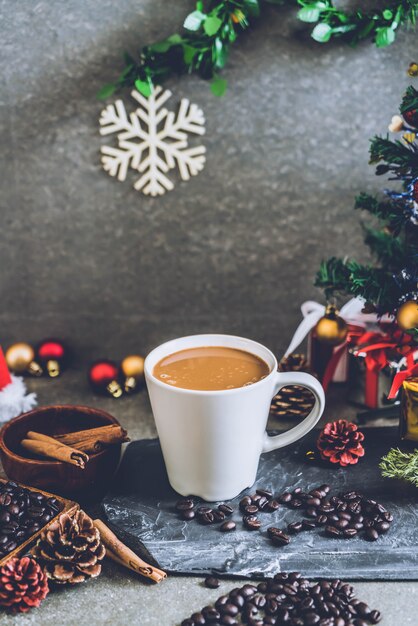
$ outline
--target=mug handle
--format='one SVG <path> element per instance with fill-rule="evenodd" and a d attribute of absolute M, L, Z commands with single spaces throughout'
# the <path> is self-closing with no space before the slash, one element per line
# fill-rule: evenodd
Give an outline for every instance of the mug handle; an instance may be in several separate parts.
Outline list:
<path fill-rule="evenodd" d="M 308 416 L 300 423 L 286 432 L 274 436 L 270 436 L 265 431 L 262 452 L 268 452 L 288 445 L 300 439 L 312 429 L 318 422 L 325 408 L 325 397 L 323 388 L 321 384 L 316 378 L 309 374 L 301 372 L 276 372 L 276 378 L 274 396 L 283 387 L 291 385 L 299 385 L 305 387 L 311 391 L 315 398 L 315 404 Z"/>

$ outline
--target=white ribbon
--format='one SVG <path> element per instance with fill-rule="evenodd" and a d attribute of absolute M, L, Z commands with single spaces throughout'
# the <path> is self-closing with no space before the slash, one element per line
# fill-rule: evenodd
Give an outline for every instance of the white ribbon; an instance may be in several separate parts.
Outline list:
<path fill-rule="evenodd" d="M 302 314 L 304 318 L 299 325 L 296 330 L 284 355 L 286 357 L 295 351 L 308 334 L 325 314 L 326 307 L 315 301 L 305 301 L 301 306 Z M 362 313 L 366 301 L 358 297 L 350 300 L 342 306 L 339 315 L 349 324 L 353 324 L 364 327 L 369 324 L 377 324 L 378 318 L 375 313 Z M 394 320 L 390 316 L 384 315 L 379 321 L 387 322 Z"/>

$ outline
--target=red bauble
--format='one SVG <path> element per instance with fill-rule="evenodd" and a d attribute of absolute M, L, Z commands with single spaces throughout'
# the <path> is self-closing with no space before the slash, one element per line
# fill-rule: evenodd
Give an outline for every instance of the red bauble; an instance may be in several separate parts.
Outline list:
<path fill-rule="evenodd" d="M 410 127 L 418 128 L 418 111 L 417 109 L 413 109 L 402 113 L 402 116 L 408 125 L 412 126 Z"/>
<path fill-rule="evenodd" d="M 13 612 L 20 612 L 24 613 L 28 612 L 31 608 L 38 607 L 45 598 L 49 592 L 47 576 L 41 566 L 33 559 L 28 557 L 10 559 L 4 566 L 0 568 L 0 606 L 9 609 Z"/>
<path fill-rule="evenodd" d="M 364 439 L 364 435 L 358 429 L 357 425 L 344 420 L 338 420 L 334 422 L 328 423 L 320 433 L 317 442 L 317 446 L 323 460 L 327 460 L 334 464 L 338 464 L 344 467 L 352 464 L 356 464 L 360 457 L 364 456 L 364 449 L 361 443 Z"/>
<path fill-rule="evenodd" d="M 116 398 L 120 397 L 123 392 L 121 387 L 118 381 L 119 377 L 119 368 L 113 361 L 107 360 L 100 360 L 92 364 L 89 371 L 88 376 L 89 381 L 95 391 L 108 394 Z"/>
<path fill-rule="evenodd" d="M 54 377 L 59 376 L 62 371 L 67 355 L 66 348 L 60 340 L 56 339 L 46 339 L 38 344 L 36 352 L 38 360 L 45 366 L 50 377 Z"/>

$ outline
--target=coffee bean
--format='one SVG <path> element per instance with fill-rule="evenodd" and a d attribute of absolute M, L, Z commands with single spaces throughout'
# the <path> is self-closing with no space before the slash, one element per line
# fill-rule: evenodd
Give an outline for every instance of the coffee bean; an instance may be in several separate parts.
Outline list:
<path fill-rule="evenodd" d="M 279 505 L 280 506 L 278 501 L 273 499 L 268 501 L 264 509 L 264 510 L 269 512 L 273 512 L 279 509 Z"/>
<path fill-rule="evenodd" d="M 242 498 L 239 504 L 239 509 L 240 507 L 241 511 L 244 511 L 246 507 L 252 504 L 252 500 L 251 497 L 247 496 L 246 496 Z"/>
<path fill-rule="evenodd" d="M 186 619 L 181 622 L 181 626 L 194 626 L 194 623 L 192 619 Z"/>
<path fill-rule="evenodd" d="M 321 501 L 320 498 L 315 497 L 311 497 L 306 500 L 306 505 L 310 507 L 314 507 L 315 508 L 321 505 Z"/>
<path fill-rule="evenodd" d="M 228 532 L 232 531 L 236 529 L 236 524 L 234 521 L 230 520 L 225 522 L 220 526 L 220 530 L 223 532 Z"/>
<path fill-rule="evenodd" d="M 222 615 L 220 623 L 224 626 L 234 626 L 238 624 L 238 623 L 232 616 L 226 615 Z"/>
<path fill-rule="evenodd" d="M 193 622 L 194 626 L 203 626 L 206 624 L 206 620 L 202 613 L 195 613 L 193 614 L 192 614 L 191 618 Z"/>
<path fill-rule="evenodd" d="M 245 584 L 244 586 L 240 588 L 239 592 L 244 598 L 248 598 L 255 594 L 257 592 L 257 588 L 253 585 L 249 584 Z"/>
<path fill-rule="evenodd" d="M 252 530 L 257 530 L 261 527 L 261 523 L 259 519 L 255 516 L 253 515 L 249 515 L 251 516 L 244 516 L 243 519 L 244 526 L 249 530 L 254 531 Z"/>
<path fill-rule="evenodd" d="M 291 523 L 288 524 L 287 529 L 289 533 L 295 534 L 301 531 L 302 529 L 302 522 L 298 521 Z"/>
<path fill-rule="evenodd" d="M 215 519 L 212 510 L 208 511 L 208 512 L 201 514 L 198 515 L 198 521 L 203 525 L 209 525 L 213 523 L 214 523 Z"/>
<path fill-rule="evenodd" d="M 212 511 L 212 513 L 214 517 L 214 521 L 217 522 L 223 522 L 225 519 L 225 514 L 221 511 L 217 509 L 216 509 Z"/>
<path fill-rule="evenodd" d="M 218 588 L 220 585 L 220 580 L 215 577 L 210 576 L 206 578 L 204 582 L 206 587 L 213 589 Z"/>
<path fill-rule="evenodd" d="M 328 517 L 327 516 L 322 514 L 323 515 L 319 515 L 315 520 L 316 525 L 318 526 L 322 526 L 326 525 L 328 521 Z"/>
<path fill-rule="evenodd" d="M 181 499 L 176 503 L 175 507 L 178 512 L 184 511 L 186 510 L 190 510 L 194 508 L 194 504 L 193 500 L 189 499 Z"/>
<path fill-rule="evenodd" d="M 369 613 L 368 617 L 369 621 L 373 624 L 377 624 L 381 619 L 381 613 L 377 610 L 373 610 Z"/>
<path fill-rule="evenodd" d="M 266 497 L 267 499 L 271 499 L 273 496 L 273 492 L 267 489 L 261 488 L 260 489 L 256 489 L 256 492 L 258 495 Z"/>
<path fill-rule="evenodd" d="M 277 499 L 278 499 L 279 503 L 289 503 L 292 499 L 292 495 L 288 492 L 284 492 L 283 494 L 279 495 Z"/>
<path fill-rule="evenodd" d="M 258 506 L 254 505 L 249 505 L 244 508 L 244 512 L 248 515 L 253 515 L 257 513 L 259 509 L 258 510 Z"/>
<path fill-rule="evenodd" d="M 274 545 L 281 546 L 282 546 L 286 545 L 290 543 L 290 537 L 285 533 L 281 530 L 277 528 L 272 527 L 267 529 L 267 531 L 270 538 Z"/>
<path fill-rule="evenodd" d="M 365 534 L 365 538 L 369 541 L 376 541 L 378 538 L 378 532 L 373 528 L 366 528 Z"/>
<path fill-rule="evenodd" d="M 343 536 L 346 538 L 351 538 L 357 535 L 358 533 L 357 529 L 353 528 L 345 528 L 343 532 Z"/>
<path fill-rule="evenodd" d="M 231 602 L 228 602 L 218 609 L 222 615 L 228 615 L 234 617 L 239 614 L 239 609 L 237 605 Z"/>
<path fill-rule="evenodd" d="M 196 513 L 198 516 L 207 514 L 208 513 L 212 513 L 212 508 L 205 506 L 201 506 L 196 509 Z"/>
<path fill-rule="evenodd" d="M 187 521 L 191 520 L 195 518 L 195 512 L 192 510 L 185 510 L 181 512 L 181 519 Z"/>
<path fill-rule="evenodd" d="M 333 526 L 327 525 L 325 528 L 325 532 L 328 536 L 336 538 L 341 537 L 342 535 L 341 531 L 336 528 Z"/>
<path fill-rule="evenodd" d="M 258 507 L 260 510 L 264 510 L 269 501 L 266 497 L 262 496 L 261 496 L 258 501 L 257 503 Z"/>
<path fill-rule="evenodd" d="M 339 519 L 338 521 L 334 522 L 334 527 L 340 530 L 343 530 L 349 526 L 349 521 L 344 519 Z"/>
<path fill-rule="evenodd" d="M 297 498 L 292 498 L 288 504 L 288 506 L 294 509 L 301 508 L 303 504 L 302 500 L 301 500 Z"/>
<path fill-rule="evenodd" d="M 207 606 L 202 609 L 202 612 L 204 616 L 206 621 L 212 623 L 218 621 L 220 618 L 220 614 L 215 607 L 209 606 Z"/>
<path fill-rule="evenodd" d="M 233 515 L 232 514 L 234 510 L 233 507 L 227 504 L 224 503 L 220 505 L 219 504 L 218 509 L 221 511 L 227 516 Z"/>
<path fill-rule="evenodd" d="M 381 516 L 385 519 L 384 520 L 390 523 L 393 521 L 393 516 L 390 512 L 386 512 Z"/>
<path fill-rule="evenodd" d="M 385 533 L 389 530 L 390 526 L 390 523 L 386 521 L 380 521 L 382 522 L 378 522 L 375 526 L 375 529 L 380 533 Z"/>

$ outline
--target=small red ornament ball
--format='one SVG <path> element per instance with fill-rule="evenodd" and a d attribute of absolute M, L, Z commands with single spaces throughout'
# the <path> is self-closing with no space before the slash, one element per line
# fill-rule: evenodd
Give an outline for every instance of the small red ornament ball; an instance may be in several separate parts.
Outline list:
<path fill-rule="evenodd" d="M 336 421 L 328 423 L 320 433 L 317 442 L 317 446 L 323 460 L 326 460 L 334 464 L 338 464 L 343 467 L 357 463 L 360 457 L 364 456 L 365 452 L 361 442 L 364 440 L 364 435 L 358 429 L 356 424 L 343 420 L 336 420 Z"/>
<path fill-rule="evenodd" d="M 0 568 L 0 607 L 6 608 L 15 613 L 19 612 L 26 613 L 32 608 L 38 607 L 45 598 L 49 592 L 48 582 L 46 574 L 40 565 L 33 559 L 29 557 L 13 558 Z"/>
<path fill-rule="evenodd" d="M 115 363 L 111 361 L 104 360 L 95 362 L 90 368 L 89 373 L 89 380 L 91 384 L 95 387 L 100 388 L 105 388 L 111 381 L 117 380 L 119 373 L 119 368 Z"/>
<path fill-rule="evenodd" d="M 65 348 L 62 343 L 58 340 L 52 340 L 47 339 L 40 343 L 37 349 L 37 354 L 39 358 L 43 361 L 55 360 L 60 361 L 64 360 L 66 353 Z"/>
<path fill-rule="evenodd" d="M 413 109 L 402 113 L 402 116 L 407 123 L 409 125 L 417 129 L 418 125 L 418 111 L 417 109 Z"/>

